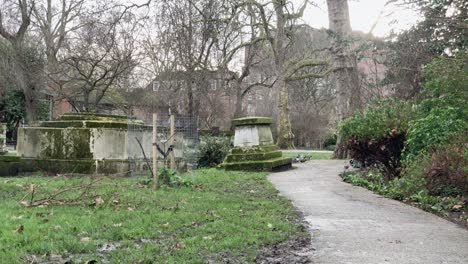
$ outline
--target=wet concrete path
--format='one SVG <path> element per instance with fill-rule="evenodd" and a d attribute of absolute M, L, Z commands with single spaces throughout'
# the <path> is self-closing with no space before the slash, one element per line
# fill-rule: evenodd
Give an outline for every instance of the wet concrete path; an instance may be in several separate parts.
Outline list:
<path fill-rule="evenodd" d="M 397 201 L 381 197 L 363 188 L 344 183 L 338 175 L 343 169 L 344 161 L 330 160 L 316 160 L 297 165 L 295 169 L 271 174 L 267 177 L 283 195 L 292 200 L 295 206 L 303 212 L 306 220 L 310 225 L 313 251 L 311 257 L 313 263 L 334 264 L 373 264 L 382 263 L 407 264 L 458 263 L 463 264 L 468 263 L 468 230 L 446 220 L 421 210 Z"/>

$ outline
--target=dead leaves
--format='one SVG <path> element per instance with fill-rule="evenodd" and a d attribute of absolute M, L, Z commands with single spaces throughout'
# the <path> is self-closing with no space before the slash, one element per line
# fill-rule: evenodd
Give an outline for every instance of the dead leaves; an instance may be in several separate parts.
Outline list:
<path fill-rule="evenodd" d="M 456 204 L 452 207 L 452 211 L 456 211 L 456 212 L 460 211 L 464 210 L 463 209 L 466 205 L 466 200 L 463 198 L 459 198 L 457 204 Z"/>
<path fill-rule="evenodd" d="M 24 200 L 20 202 L 20 205 L 24 207 L 30 207 L 30 202 L 26 201 L 25 202 Z"/>
<path fill-rule="evenodd" d="M 89 206 L 97 207 L 104 204 L 105 203 L 103 198 L 100 196 L 96 196 L 94 199 L 94 200 Z"/>
<path fill-rule="evenodd" d="M 168 249 L 171 251 L 177 251 L 177 250 L 185 248 L 185 244 L 182 242 L 177 242 L 176 244 L 170 245 Z"/>

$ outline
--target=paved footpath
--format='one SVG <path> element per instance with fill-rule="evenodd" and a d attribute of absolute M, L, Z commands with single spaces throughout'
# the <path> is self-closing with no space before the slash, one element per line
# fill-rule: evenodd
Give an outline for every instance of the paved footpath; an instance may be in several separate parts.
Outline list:
<path fill-rule="evenodd" d="M 381 263 L 406 264 L 453 264 L 468 264 L 468 230 L 434 215 L 394 200 L 383 198 L 365 189 L 342 182 L 338 175 L 343 169 L 344 161 L 330 160 L 310 161 L 304 164 L 295 165 L 296 169 L 270 174 L 269 179 L 282 194 L 293 201 L 294 205 L 301 210 L 310 226 L 312 237 L 312 246 L 315 250 L 311 254 L 312 263 L 329 264 L 376 264 Z"/>

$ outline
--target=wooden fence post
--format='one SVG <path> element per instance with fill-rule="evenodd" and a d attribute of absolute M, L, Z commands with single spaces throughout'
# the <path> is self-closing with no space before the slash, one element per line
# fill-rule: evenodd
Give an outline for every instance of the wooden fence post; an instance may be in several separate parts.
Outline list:
<path fill-rule="evenodd" d="M 158 118 L 157 113 L 153 113 L 153 142 L 152 146 L 153 158 L 153 187 L 155 190 L 158 186 L 158 152 L 156 144 L 157 144 L 157 120 Z"/>
<path fill-rule="evenodd" d="M 170 119 L 170 145 L 174 145 L 175 139 L 175 115 L 173 114 L 171 114 Z M 175 154 L 174 156 L 175 146 L 172 151 L 170 153 L 170 168 L 171 170 L 175 170 L 176 165 L 175 162 Z"/>

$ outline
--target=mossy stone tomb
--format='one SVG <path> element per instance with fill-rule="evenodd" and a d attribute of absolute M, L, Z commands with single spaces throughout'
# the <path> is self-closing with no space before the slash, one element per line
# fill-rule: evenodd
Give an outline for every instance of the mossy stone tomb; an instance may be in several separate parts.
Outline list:
<path fill-rule="evenodd" d="M 126 175 L 132 170 L 136 170 L 144 164 L 141 150 L 136 140 L 137 137 L 145 148 L 145 153 L 151 153 L 152 131 L 150 127 L 144 126 L 143 122 L 123 116 L 108 115 L 85 113 L 71 113 L 62 115 L 59 120 L 39 122 L 33 126 L 19 129 L 18 134 L 18 156 L 24 161 L 33 162 L 39 170 L 55 173 L 102 174 L 117 174 Z M 130 124 L 132 129 L 130 137 L 128 129 Z"/>
<path fill-rule="evenodd" d="M 234 146 L 220 167 L 230 170 L 237 170 L 260 171 L 264 170 L 268 171 L 291 167 L 292 159 L 284 157 L 278 147 L 274 144 L 271 129 L 272 119 L 265 117 L 247 117 L 232 120 L 235 127 Z"/>

